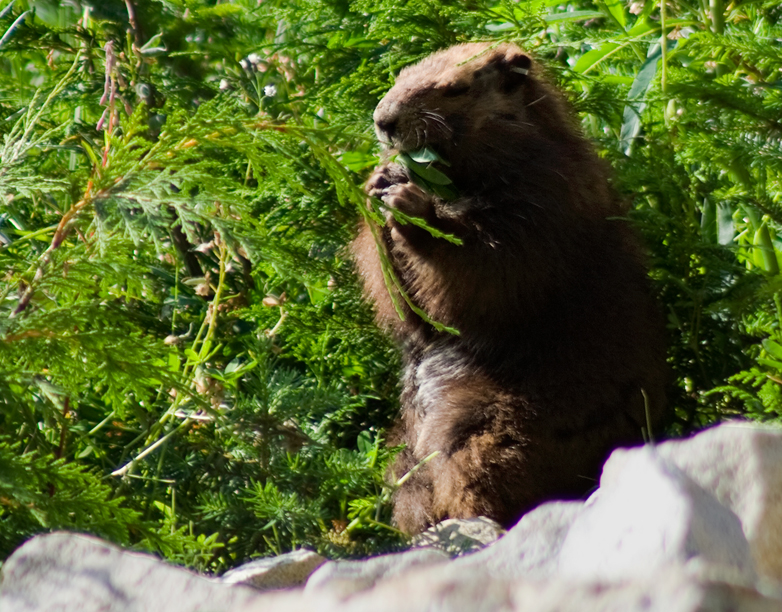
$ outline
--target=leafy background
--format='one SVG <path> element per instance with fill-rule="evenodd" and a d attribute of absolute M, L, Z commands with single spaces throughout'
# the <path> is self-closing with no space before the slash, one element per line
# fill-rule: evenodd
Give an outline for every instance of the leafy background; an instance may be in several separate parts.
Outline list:
<path fill-rule="evenodd" d="M 450 44 L 471 40 L 514 40 L 543 61 L 582 118 L 583 128 L 614 167 L 616 188 L 633 204 L 632 216 L 649 244 L 652 277 L 668 320 L 674 418 L 667 435 L 682 435 L 729 416 L 778 421 L 782 412 L 782 306 L 780 302 L 782 137 L 782 9 L 776 0 L 724 3 L 720 0 L 602 1 L 246 0 L 221 3 L 203 0 L 0 1 L 0 560 L 33 534 L 55 529 L 83 530 L 196 568 L 219 572 L 248 559 L 306 546 L 334 557 L 365 555 L 406 545 L 388 521 L 391 486 L 383 477 L 393 452 L 382 440 L 396 413 L 398 357 L 362 302 L 346 248 L 363 208 L 360 185 L 377 159 L 371 112 L 401 67 Z"/>

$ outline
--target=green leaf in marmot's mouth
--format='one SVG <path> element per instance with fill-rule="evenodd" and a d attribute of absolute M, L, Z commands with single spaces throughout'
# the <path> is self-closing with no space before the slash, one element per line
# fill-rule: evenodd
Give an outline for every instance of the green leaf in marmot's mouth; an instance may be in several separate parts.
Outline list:
<path fill-rule="evenodd" d="M 432 149 L 425 147 L 425 148 L 405 153 L 416 162 L 423 164 L 429 164 L 433 162 L 438 162 L 449 168 L 451 164 Z"/>
<path fill-rule="evenodd" d="M 446 200 L 451 200 L 457 197 L 458 193 L 454 187 L 451 179 L 444 173 L 431 164 L 437 162 L 447 167 L 451 165 L 434 151 L 428 148 L 424 148 L 415 151 L 401 152 L 396 157 L 397 161 L 411 171 L 411 179 L 422 188 Z"/>

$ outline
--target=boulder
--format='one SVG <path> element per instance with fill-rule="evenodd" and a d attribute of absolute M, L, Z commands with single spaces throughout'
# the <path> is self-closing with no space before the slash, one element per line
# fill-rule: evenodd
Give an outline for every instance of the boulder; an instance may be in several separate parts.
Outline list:
<path fill-rule="evenodd" d="M 739 584 L 696 576 L 671 567 L 640 577 L 618 581 L 583 581 L 554 576 L 543 580 L 508 578 L 494 575 L 492 571 L 448 561 L 444 553 L 426 550 L 372 559 L 363 564 L 376 567 L 370 587 L 340 594 L 329 588 L 261 593 L 240 584 L 232 585 L 168 565 L 151 556 L 129 552 L 90 537 L 60 533 L 36 537 L 17 550 L 3 567 L 0 585 L 0 611 L 5 612 L 292 612 L 400 612 L 450 611 L 495 612 L 776 612 L 782 608 L 782 599 Z"/>
<path fill-rule="evenodd" d="M 327 560 L 315 552 L 307 550 L 298 550 L 275 557 L 259 559 L 246 563 L 225 573 L 221 578 L 221 582 L 228 584 L 241 584 L 253 587 L 258 590 L 276 590 L 303 586 L 311 574 Z"/>
<path fill-rule="evenodd" d="M 413 548 L 432 548 L 443 551 L 452 557 L 460 557 L 481 550 L 501 537 L 506 532 L 497 522 L 485 517 L 466 519 L 448 519 L 430 528 L 413 538 L 412 544 Z"/>
<path fill-rule="evenodd" d="M 485 571 L 494 576 L 512 580 L 526 578 L 540 579 L 552 576 L 557 572 L 559 551 L 571 525 L 583 508 L 583 502 L 553 502 L 544 504 L 528 513 L 498 541 L 477 553 L 456 560 L 452 565 L 476 571 Z"/>
<path fill-rule="evenodd" d="M 497 579 L 490 574 L 479 572 L 454 571 L 455 562 L 414 572 L 378 583 L 374 589 L 357 593 L 343 602 L 339 612 L 400 612 L 430 612 L 561 612 L 779 612 L 782 608 L 782 599 L 762 593 L 753 588 L 729 582 L 713 581 L 671 568 L 631 579 L 618 581 L 581 581 L 557 577 L 544 580 L 517 580 Z"/>
<path fill-rule="evenodd" d="M 378 556 L 362 561 L 332 561 L 321 566 L 308 580 L 305 588 L 306 592 L 319 592 L 328 591 L 340 597 L 346 597 L 352 594 L 370 589 L 381 581 L 419 571 L 423 568 L 448 561 L 451 557 L 446 553 L 436 549 L 412 549 L 408 552 Z"/>
<path fill-rule="evenodd" d="M 753 422 L 731 421 L 701 432 L 689 439 L 665 442 L 656 446 L 660 456 L 674 464 L 681 470 L 739 517 L 758 572 L 771 579 L 782 582 L 782 429 Z M 604 468 L 602 482 L 610 484 L 620 464 L 626 459 L 621 451 L 611 456 Z"/>
<path fill-rule="evenodd" d="M 163 562 L 150 555 L 129 552 L 90 536 L 67 533 L 55 533 L 32 538 L 21 547 L 3 564 L 0 585 L 0 609 L 4 612 L 206 612 L 216 611 L 247 612 L 260 609 L 257 605 L 262 596 L 252 589 L 244 586 L 229 586 Z"/>
<path fill-rule="evenodd" d="M 696 557 L 700 562 L 728 568 L 732 573 L 744 576 L 750 584 L 756 579 L 754 563 L 738 517 L 674 465 L 661 457 L 652 446 L 625 452 L 625 459 L 611 476 L 589 500 L 571 525 L 560 550 L 558 572 L 560 576 L 582 580 L 619 580 L 643 576 L 670 566 L 683 566 Z"/>

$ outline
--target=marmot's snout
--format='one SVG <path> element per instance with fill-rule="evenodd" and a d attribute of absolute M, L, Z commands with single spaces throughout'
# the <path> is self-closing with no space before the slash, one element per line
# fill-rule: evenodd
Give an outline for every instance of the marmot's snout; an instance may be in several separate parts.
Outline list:
<path fill-rule="evenodd" d="M 398 102 L 391 100 L 386 96 L 378 105 L 373 115 L 373 119 L 375 124 L 375 130 L 380 143 L 387 146 L 394 144 L 394 137 L 397 136 L 402 107 Z"/>

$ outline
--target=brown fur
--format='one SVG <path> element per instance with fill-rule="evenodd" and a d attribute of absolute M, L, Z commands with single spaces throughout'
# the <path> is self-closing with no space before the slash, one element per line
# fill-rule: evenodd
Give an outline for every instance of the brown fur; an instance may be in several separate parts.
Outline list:
<path fill-rule="evenodd" d="M 445 169 L 461 196 L 448 203 L 419 189 L 401 166 L 388 161 L 376 169 L 366 188 L 387 206 L 425 219 L 431 225 L 463 239 L 461 247 L 437 238 L 421 228 L 396 222 L 390 214 L 382 233 L 384 246 L 407 293 L 432 319 L 459 329 L 459 336 L 437 331 L 410 311 L 402 322 L 396 314 L 383 281 L 377 249 L 367 225 L 352 245 L 368 296 L 374 301 L 379 322 L 390 328 L 403 346 L 405 362 L 399 440 L 407 445 L 393 469 L 398 478 L 435 450 L 441 453 L 417 472 L 396 494 L 394 517 L 400 528 L 412 534 L 443 518 L 486 515 L 508 526 L 544 499 L 578 497 L 594 486 L 602 462 L 613 447 L 640 442 L 645 419 L 642 389 L 649 395 L 652 423 L 658 424 L 663 413 L 664 351 L 660 321 L 649 295 L 641 249 L 634 233 L 620 217 L 625 213 L 608 184 L 607 173 L 557 93 L 541 76 L 539 68 L 515 46 L 471 44 L 444 50 L 401 72 L 394 87 L 378 105 L 375 120 L 379 138 L 395 151 L 413 151 L 428 145 L 452 164 Z"/>

